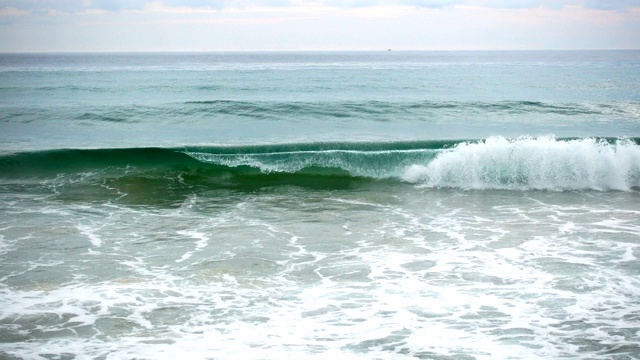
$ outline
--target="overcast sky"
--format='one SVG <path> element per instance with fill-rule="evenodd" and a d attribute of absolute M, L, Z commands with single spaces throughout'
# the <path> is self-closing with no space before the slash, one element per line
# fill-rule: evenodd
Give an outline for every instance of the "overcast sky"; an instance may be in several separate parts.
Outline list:
<path fill-rule="evenodd" d="M 640 49 L 640 0 L 597 1 L 593 0 L 353 0 L 346 1 L 330 0 L 306 1 L 288 0 L 0 0 L 0 52 L 79 51 L 216 51 L 279 50 L 406 50 L 549 49 Z"/>

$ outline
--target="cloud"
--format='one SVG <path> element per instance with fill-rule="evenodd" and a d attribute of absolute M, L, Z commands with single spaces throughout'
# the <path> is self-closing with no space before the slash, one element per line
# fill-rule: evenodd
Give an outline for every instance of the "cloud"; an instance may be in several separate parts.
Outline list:
<path fill-rule="evenodd" d="M 75 13 L 90 10 L 100 10 L 114 12 L 126 10 L 143 9 L 148 0 L 0 0 L 0 9 L 4 9 L 11 8 L 23 11 L 30 11 L 36 13 Z"/>
<path fill-rule="evenodd" d="M 322 2 L 323 5 L 341 8 L 355 8 L 360 7 L 383 6 L 412 6 L 422 8 L 442 8 L 457 5 L 462 5 L 471 1 L 465 0 L 392 0 L 349 0 L 345 1 L 341 0 L 327 0 Z"/>
<path fill-rule="evenodd" d="M 633 8 L 640 8 L 640 0 L 609 0 L 605 1 L 599 0 L 584 0 L 582 1 L 578 1 L 579 5 L 580 5 L 586 8 L 604 10 L 625 10 Z"/>
<path fill-rule="evenodd" d="M 569 6 L 581 7 L 586 9 L 605 10 L 617 10 L 622 11 L 640 7 L 640 0 L 555 0 L 522 0 L 518 1 L 502 0 L 479 0 L 475 2 L 483 6 L 483 7 L 502 8 L 541 8 L 560 9 Z"/>
<path fill-rule="evenodd" d="M 197 9 L 216 9 L 262 7 L 292 7 L 307 6 L 343 8 L 359 8 L 375 6 L 409 6 L 421 8 L 443 8 L 457 6 L 471 6 L 485 8 L 523 9 L 528 8 L 545 8 L 558 9 L 569 6 L 575 6 L 588 9 L 624 11 L 634 8 L 640 8 L 640 0 L 521 0 L 517 1 L 503 0 L 342 0 L 319 0 L 308 2 L 297 0 L 0 0 L 0 10 L 26 11 L 43 14 L 52 13 L 75 13 L 91 11 L 101 11 L 116 12 L 130 10 L 143 10 L 152 6 L 170 8 L 175 7 Z"/>

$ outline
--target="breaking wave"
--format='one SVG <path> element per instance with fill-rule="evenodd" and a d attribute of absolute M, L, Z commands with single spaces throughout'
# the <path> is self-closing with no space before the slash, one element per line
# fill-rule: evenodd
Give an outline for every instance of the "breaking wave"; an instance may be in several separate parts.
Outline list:
<path fill-rule="evenodd" d="M 469 189 L 498 189 L 527 190 L 531 189 L 566 190 L 594 189 L 599 190 L 628 190 L 640 186 L 640 148 L 634 140 L 611 140 L 590 138 L 567 140 L 558 140 L 552 137 L 508 139 L 494 136 L 483 141 L 460 143 L 451 149 L 442 152 L 432 161 L 427 164 L 414 164 L 407 169 L 402 177 L 406 181 L 419 184 L 426 187 L 445 187 Z"/>
<path fill-rule="evenodd" d="M 337 178 L 348 184 L 382 180 L 413 184 L 420 187 L 435 188 L 529 190 L 618 190 L 627 191 L 640 187 L 640 148 L 638 139 L 614 139 L 596 138 L 558 139 L 551 137 L 525 137 L 513 139 L 493 137 L 484 140 L 466 141 L 434 141 L 371 143 L 330 143 L 284 144 L 227 147 L 151 148 L 109 149 L 65 149 L 37 152 L 6 154 L 0 157 L 0 178 L 5 183 L 15 179 L 41 179 L 64 178 L 74 174 L 92 174 L 84 178 L 95 183 L 115 180 L 123 184 L 152 179 L 154 184 L 163 183 L 191 186 L 240 188 L 248 184 L 254 187 L 288 184 L 335 184 Z"/>

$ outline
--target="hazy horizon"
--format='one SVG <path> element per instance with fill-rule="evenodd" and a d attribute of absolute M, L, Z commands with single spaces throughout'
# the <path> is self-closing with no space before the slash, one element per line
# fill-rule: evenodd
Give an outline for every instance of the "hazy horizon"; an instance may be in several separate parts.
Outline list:
<path fill-rule="evenodd" d="M 405 53 L 445 53 L 468 52 L 535 52 L 639 52 L 640 48 L 636 49 L 626 49 L 612 48 L 610 49 L 479 49 L 481 50 L 469 49 L 441 50 L 437 49 L 411 50 L 406 50 L 400 49 L 396 50 L 390 49 L 352 50 L 333 50 L 329 49 L 325 50 L 188 50 L 138 51 L 134 50 L 130 51 L 8 51 L 0 52 L 0 54 L 7 55 L 70 54 L 169 54 L 214 54 L 219 53 L 223 54 L 244 53 L 384 53 L 388 52 Z"/>

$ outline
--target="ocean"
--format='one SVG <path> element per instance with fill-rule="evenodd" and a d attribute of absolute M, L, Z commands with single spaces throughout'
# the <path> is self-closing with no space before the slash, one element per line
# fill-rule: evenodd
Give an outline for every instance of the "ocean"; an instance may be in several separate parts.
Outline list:
<path fill-rule="evenodd" d="M 412 52 L 382 51 L 378 52 L 298 52 L 58 54 L 0 54 L 0 359 L 311 359 L 640 359 L 640 51 L 488 51 Z"/>

